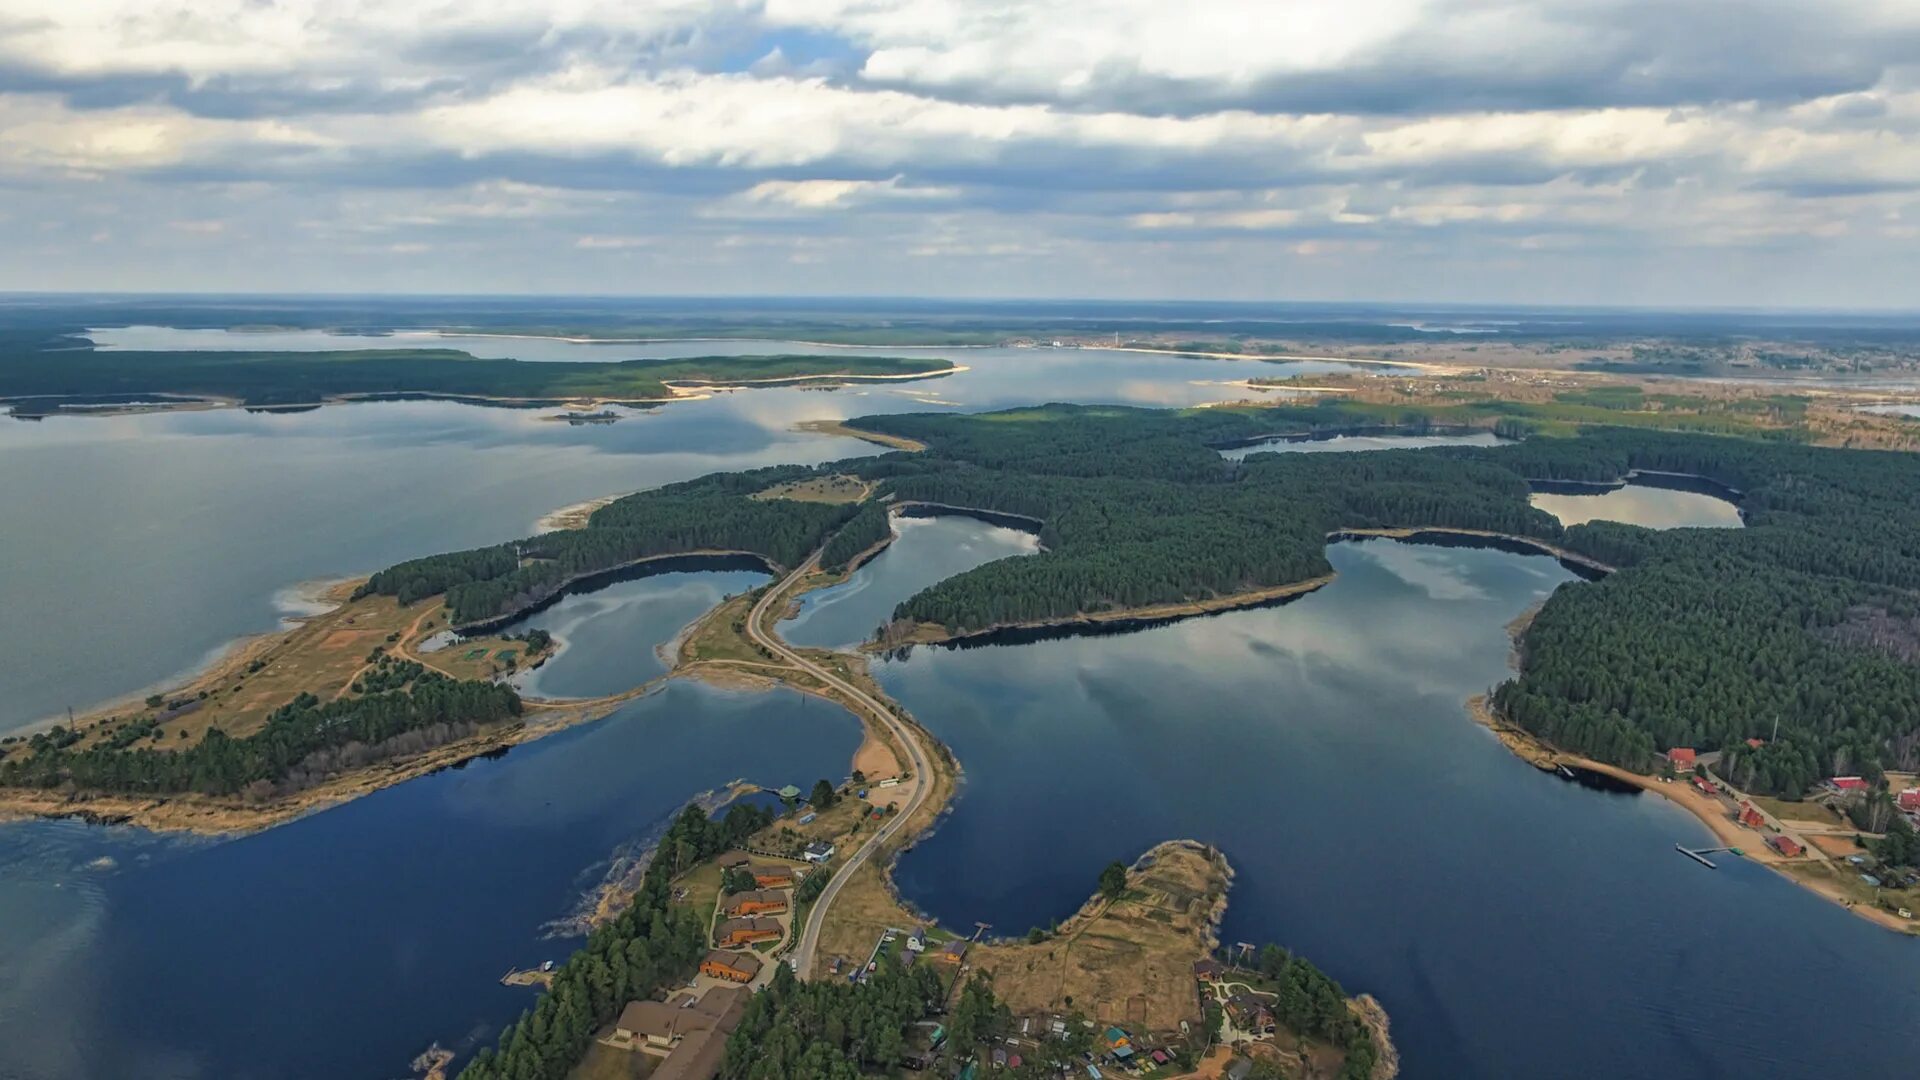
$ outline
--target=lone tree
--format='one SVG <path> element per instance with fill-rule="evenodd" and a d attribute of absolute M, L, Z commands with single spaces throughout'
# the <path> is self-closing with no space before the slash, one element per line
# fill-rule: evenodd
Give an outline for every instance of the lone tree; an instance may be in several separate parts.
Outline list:
<path fill-rule="evenodd" d="M 815 808 L 823 810 L 831 806 L 836 798 L 834 787 L 831 782 L 826 779 L 821 779 L 816 782 L 812 790 L 809 801 Z"/>
<path fill-rule="evenodd" d="M 1117 900 L 1124 891 L 1127 883 L 1127 870 L 1124 863 L 1117 861 L 1111 863 L 1102 871 L 1099 881 L 1100 893 L 1110 901 Z"/>
<path fill-rule="evenodd" d="M 744 868 L 734 867 L 726 870 L 723 875 L 723 892 L 728 895 L 753 890 L 757 885 L 754 875 Z"/>

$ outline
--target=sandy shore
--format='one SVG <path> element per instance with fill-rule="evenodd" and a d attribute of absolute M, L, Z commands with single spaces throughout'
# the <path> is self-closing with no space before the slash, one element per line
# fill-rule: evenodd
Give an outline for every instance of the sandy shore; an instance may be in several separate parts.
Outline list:
<path fill-rule="evenodd" d="M 560 708 L 532 707 L 523 719 L 409 758 L 364 767 L 289 797 L 251 806 L 238 800 L 188 794 L 152 797 L 15 789 L 0 789 L 0 821 L 40 818 L 75 818 L 98 823 L 131 825 L 157 832 L 183 832 L 204 835 L 237 835 L 261 831 L 462 762 L 552 734 L 573 725 L 601 718 L 640 693 L 636 692 Z"/>
<path fill-rule="evenodd" d="M 851 427 L 839 420 L 804 420 L 794 425 L 794 430 L 812 433 L 847 437 L 893 449 L 915 452 L 926 450 L 925 445 L 915 440 Z"/>
<path fill-rule="evenodd" d="M 275 595 L 282 609 L 279 629 L 242 636 L 214 649 L 201 662 L 147 686 L 93 704 L 72 716 L 74 726 L 85 726 L 115 714 L 138 710 L 149 695 L 176 693 L 193 686 L 227 682 L 242 676 L 250 663 L 284 639 L 286 634 L 306 621 L 329 612 L 346 602 L 365 577 L 355 577 L 298 583 Z M 63 714 L 44 717 L 3 733 L 25 737 L 69 722 L 69 717 Z"/>
<path fill-rule="evenodd" d="M 535 534 L 566 530 L 584 528 L 593 512 L 623 497 L 629 493 L 622 493 L 585 500 L 552 511 L 543 516 L 535 523 L 534 530 Z"/>
<path fill-rule="evenodd" d="M 1920 925 L 1883 910 L 1853 902 L 1830 876 L 1816 876 L 1825 863 L 1809 857 L 1785 858 L 1765 842 L 1763 834 L 1739 824 L 1720 801 L 1701 792 L 1683 781 L 1665 781 L 1561 750 L 1499 718 L 1489 707 L 1483 695 L 1468 701 L 1468 711 L 1480 723 L 1490 729 L 1510 751 L 1538 769 L 1551 772 L 1560 764 L 1601 774 L 1660 797 L 1688 812 L 1711 831 L 1718 846 L 1740 847 L 1748 860 L 1770 868 L 1794 883 L 1843 906 L 1852 913 L 1889 930 L 1909 935 L 1920 934 Z"/>

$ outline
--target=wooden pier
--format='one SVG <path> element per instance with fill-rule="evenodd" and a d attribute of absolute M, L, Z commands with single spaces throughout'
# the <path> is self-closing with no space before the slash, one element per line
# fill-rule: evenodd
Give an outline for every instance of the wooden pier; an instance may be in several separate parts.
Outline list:
<path fill-rule="evenodd" d="M 1709 869 L 1717 869 L 1716 864 L 1705 855 L 1721 852 L 1733 852 L 1740 855 L 1739 849 L 1730 846 L 1726 846 L 1703 849 L 1689 849 L 1679 843 L 1675 843 L 1675 850 L 1698 862 Z"/>

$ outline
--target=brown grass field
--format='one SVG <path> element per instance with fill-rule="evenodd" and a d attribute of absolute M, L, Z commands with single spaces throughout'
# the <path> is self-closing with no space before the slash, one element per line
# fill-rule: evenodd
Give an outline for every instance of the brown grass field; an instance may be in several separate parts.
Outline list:
<path fill-rule="evenodd" d="M 595 1041 L 590 1043 L 582 1059 L 568 1074 L 568 1080 L 642 1080 L 649 1075 L 660 1060 L 648 1054 L 613 1048 Z"/>
<path fill-rule="evenodd" d="M 1159 1031 L 1175 1030 L 1181 1021 L 1198 1022 L 1202 1017 L 1190 967 L 1214 947 L 1217 920 L 1224 911 L 1231 872 L 1223 856 L 1191 842 L 1172 842 L 1155 847 L 1151 866 L 1130 871 L 1127 890 L 1111 904 L 1095 896 L 1049 940 L 1039 943 L 997 943 L 976 949 L 970 960 L 975 970 L 990 977 L 996 994 L 1018 1015 L 1079 1011 L 1101 1022 L 1133 1025 Z"/>
<path fill-rule="evenodd" d="M 304 620 L 289 631 L 249 639 L 230 650 L 202 674 L 159 694 L 163 702 L 204 701 L 198 708 L 161 723 L 161 737 L 148 744 L 157 749 L 176 750 L 191 747 L 215 727 L 232 737 L 244 737 L 261 729 L 269 714 L 305 691 L 329 700 L 347 694 L 356 678 L 368 668 L 372 650 L 381 649 L 399 658 L 417 660 L 433 670 L 461 679 L 488 679 L 512 670 L 500 657 L 512 652 L 517 662 L 526 658 L 524 643 L 495 638 L 473 639 L 433 654 L 418 653 L 418 644 L 446 626 L 445 608 L 439 600 L 403 608 L 388 596 L 345 601 L 356 581 L 337 586 L 333 592 L 341 606 Z M 81 747 L 97 744 L 122 724 L 155 716 L 161 711 L 137 701 L 123 701 L 81 717 L 75 725 L 85 733 Z"/>
<path fill-rule="evenodd" d="M 837 474 L 776 485 L 750 495 L 755 500 L 783 500 L 832 504 L 847 504 L 865 501 L 873 491 L 874 484 L 855 477 Z"/>

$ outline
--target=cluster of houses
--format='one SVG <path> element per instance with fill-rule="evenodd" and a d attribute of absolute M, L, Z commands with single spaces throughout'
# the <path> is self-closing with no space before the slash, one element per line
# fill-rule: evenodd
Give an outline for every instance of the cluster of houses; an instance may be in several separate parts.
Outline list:
<path fill-rule="evenodd" d="M 726 985 L 713 986 L 700 995 L 684 990 L 663 1001 L 632 1001 L 622 1010 L 611 1033 L 601 1039 L 609 1046 L 665 1058 L 651 1074 L 651 1080 L 713 1080 L 723 1063 L 727 1038 L 738 1025 L 753 991 L 749 985 L 764 972 L 767 962 L 750 950 L 755 943 L 781 940 L 786 930 L 775 917 L 791 909 L 790 891 L 798 877 L 795 867 L 754 861 L 746 852 L 725 853 L 718 861 L 724 871 L 744 869 L 753 876 L 756 888 L 721 897 L 719 906 L 723 917 L 714 930 L 714 948 L 700 962 L 699 973 Z"/>
<path fill-rule="evenodd" d="M 1893 794 L 1896 810 L 1905 817 L 1910 825 L 1920 829 L 1920 788 L 1907 788 Z M 1823 787 L 1833 794 L 1844 797 L 1863 795 L 1870 791 L 1870 785 L 1860 776 L 1834 776 L 1824 782 Z"/>
<path fill-rule="evenodd" d="M 714 987 L 699 997 L 684 991 L 665 1001 L 638 1001 L 627 1004 L 616 1021 L 613 1031 L 604 1041 L 613 1047 L 643 1052 L 664 1059 L 651 1075 L 651 1080 L 713 1080 L 723 1064 L 728 1036 L 739 1026 L 752 991 L 743 986 Z"/>
<path fill-rule="evenodd" d="M 724 871 L 745 870 L 754 880 L 756 888 L 725 896 L 721 900 L 723 918 L 714 929 L 714 944 L 723 950 L 750 947 L 761 942 L 781 940 L 785 933 L 785 927 L 773 916 L 786 913 L 790 907 L 789 892 L 796 882 L 796 869 L 784 865 L 754 862 L 747 853 L 735 851 L 721 856 L 719 862 Z"/>

